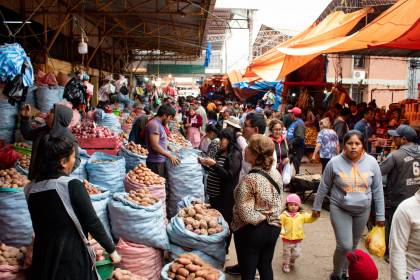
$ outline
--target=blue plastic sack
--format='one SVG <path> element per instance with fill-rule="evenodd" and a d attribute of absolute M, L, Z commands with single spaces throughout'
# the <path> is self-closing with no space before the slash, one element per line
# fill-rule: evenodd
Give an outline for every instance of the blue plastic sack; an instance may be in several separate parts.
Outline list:
<path fill-rule="evenodd" d="M 61 102 L 63 99 L 64 87 L 60 86 L 56 86 L 50 87 L 46 86 L 42 86 L 37 89 L 35 94 L 36 98 L 36 104 L 38 109 L 42 112 L 47 113 L 53 108 L 54 104 Z"/>
<path fill-rule="evenodd" d="M 30 213 L 29 212 L 27 202 L 24 194 L 23 189 L 16 189 L 0 188 L 0 241 L 8 245 L 15 246 L 17 247 L 30 245 L 32 242 L 32 236 L 33 230 Z"/>
<path fill-rule="evenodd" d="M 96 152 L 91 156 L 86 165 L 86 168 L 89 182 L 95 185 L 98 185 L 107 189 L 110 190 L 111 193 L 124 191 L 124 186 L 123 182 L 125 175 L 125 159 L 120 156 L 114 156 L 100 152 Z"/>
<path fill-rule="evenodd" d="M 94 186 L 101 191 L 102 191 L 102 193 L 93 195 L 89 195 L 94 209 L 97 215 L 101 221 L 109 237 L 112 237 L 110 227 L 108 215 L 108 210 L 107 208 L 110 197 L 110 193 L 109 190 L 99 186 Z"/>
<path fill-rule="evenodd" d="M 135 168 L 137 165 L 142 164 L 140 163 L 146 164 L 146 162 L 147 156 L 136 154 L 123 147 L 121 147 L 118 153 L 118 155 L 123 157 L 125 158 L 126 166 L 125 164 L 126 170 L 126 172 L 128 172 Z"/>
<path fill-rule="evenodd" d="M 0 46 L 0 81 L 5 82 L 12 80 L 18 75 L 21 74 L 21 71 L 23 63 L 26 63 L 26 67 L 22 77 L 24 86 L 33 86 L 34 77 L 32 65 L 30 59 L 27 55 L 24 49 L 17 42 L 12 44 L 5 44 Z"/>
<path fill-rule="evenodd" d="M 205 262 L 218 269 L 222 269 L 223 267 L 223 263 L 222 263 L 213 257 L 202 252 L 198 250 L 194 250 L 194 249 L 188 251 L 181 247 L 175 244 L 171 243 L 170 246 L 170 251 L 172 259 L 174 259 L 178 258 L 181 254 L 190 253 L 197 255 L 199 257 Z"/>
<path fill-rule="evenodd" d="M 161 272 L 161 280 L 174 280 L 168 277 L 168 272 L 172 263 L 173 262 L 166 264 L 163 268 Z M 220 275 L 219 280 L 225 280 L 225 274 L 223 272 L 219 270 Z"/>
<path fill-rule="evenodd" d="M 163 211 L 163 206 L 161 201 L 149 206 L 142 206 L 132 202 L 123 197 L 128 194 L 124 192 L 120 193 L 116 193 L 113 195 L 108 207 L 111 226 L 113 236 L 117 239 L 120 238 L 134 243 L 161 249 L 168 250 L 169 248 L 169 242 L 167 234 L 165 230 L 165 215 Z"/>
<path fill-rule="evenodd" d="M 9 144 L 14 143 L 14 134 L 16 129 L 17 123 L 18 110 L 17 107 L 10 105 L 7 100 L 0 100 L 0 139 L 4 140 L 5 142 Z"/>
<path fill-rule="evenodd" d="M 98 125 L 103 126 L 108 128 L 112 131 L 118 133 L 119 133 L 123 130 L 121 130 L 121 125 L 117 117 L 117 116 L 112 113 L 106 113 L 101 109 L 96 109 L 95 114 L 95 121 Z"/>
<path fill-rule="evenodd" d="M 219 233 L 211 235 L 199 235 L 185 228 L 185 225 L 181 217 L 175 216 L 171 220 L 167 227 L 167 231 L 169 238 L 171 242 L 180 246 L 201 251 L 206 254 L 211 256 L 223 263 L 225 260 L 225 249 L 226 239 L 229 233 L 229 227 L 223 217 L 219 217 L 218 222 L 223 226 L 223 231 Z"/>
<path fill-rule="evenodd" d="M 79 151 L 80 159 L 81 159 L 80 164 L 77 169 L 76 169 L 72 172 L 70 176 L 74 177 L 82 181 L 88 178 L 87 170 L 86 169 L 86 165 L 90 157 L 85 150 L 84 150 L 79 147 Z"/>
<path fill-rule="evenodd" d="M 35 94 L 37 89 L 37 86 L 32 86 L 28 88 L 28 90 L 25 102 L 23 103 L 31 105 L 32 107 L 36 107 L 36 98 Z"/>
<path fill-rule="evenodd" d="M 180 158 L 180 164 L 176 166 L 172 165 L 170 161 L 166 162 L 168 190 L 168 213 L 170 217 L 176 216 L 178 209 L 177 204 L 183 198 L 187 196 L 192 196 L 204 202 L 204 196 L 203 173 L 201 165 L 198 162 L 199 151 L 192 149 L 180 149 L 177 156 Z"/>

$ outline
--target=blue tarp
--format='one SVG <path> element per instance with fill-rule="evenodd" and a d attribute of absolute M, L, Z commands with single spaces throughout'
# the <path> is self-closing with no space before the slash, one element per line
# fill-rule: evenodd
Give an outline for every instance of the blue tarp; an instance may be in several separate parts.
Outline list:
<path fill-rule="evenodd" d="M 282 92 L 283 86 L 282 82 L 276 81 L 272 82 L 268 81 L 261 80 L 263 81 L 258 81 L 252 82 L 250 83 L 245 81 L 233 84 L 232 86 L 233 88 L 237 88 L 245 90 L 250 90 L 248 89 L 264 92 L 264 93 L 271 89 L 272 90 L 277 94 L 281 94 Z"/>

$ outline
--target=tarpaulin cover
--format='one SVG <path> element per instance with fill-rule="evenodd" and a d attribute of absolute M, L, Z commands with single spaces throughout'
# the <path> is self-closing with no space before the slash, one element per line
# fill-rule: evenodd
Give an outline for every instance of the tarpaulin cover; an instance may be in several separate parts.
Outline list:
<path fill-rule="evenodd" d="M 259 94 L 262 98 L 265 93 L 269 90 L 271 90 L 277 94 L 281 95 L 283 88 L 283 86 L 281 82 L 274 81 L 274 82 L 267 81 L 263 80 L 262 80 L 251 82 L 243 81 L 232 85 L 232 87 L 235 91 L 237 88 L 237 94 L 243 101 L 243 99 L 247 99 Z"/>
<path fill-rule="evenodd" d="M 16 76 L 21 73 L 21 70 L 23 63 L 26 63 L 26 67 L 23 76 L 23 86 L 32 86 L 34 81 L 34 75 L 32 65 L 30 59 L 26 54 L 25 50 L 17 43 L 13 44 L 5 44 L 0 46 L 0 81 L 5 82 L 12 80 Z"/>

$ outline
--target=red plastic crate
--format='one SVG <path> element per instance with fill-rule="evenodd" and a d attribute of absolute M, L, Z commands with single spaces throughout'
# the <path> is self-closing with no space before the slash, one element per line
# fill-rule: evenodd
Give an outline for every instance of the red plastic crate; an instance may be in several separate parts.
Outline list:
<path fill-rule="evenodd" d="M 118 150 L 116 149 L 86 149 L 86 152 L 90 155 L 91 155 L 96 152 L 100 152 L 108 154 L 115 156 L 118 154 Z"/>
<path fill-rule="evenodd" d="M 118 145 L 118 138 L 78 138 L 79 146 L 84 149 L 117 149 Z"/>

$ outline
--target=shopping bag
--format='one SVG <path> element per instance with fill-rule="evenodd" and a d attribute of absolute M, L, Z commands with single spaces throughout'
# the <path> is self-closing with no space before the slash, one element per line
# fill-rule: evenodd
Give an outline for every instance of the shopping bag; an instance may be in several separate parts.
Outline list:
<path fill-rule="evenodd" d="M 385 232 L 385 227 L 381 227 L 375 226 L 369 233 L 367 237 L 365 242 L 365 246 L 368 250 L 370 254 L 380 257 L 383 257 L 385 253 L 386 249 Z"/>
<path fill-rule="evenodd" d="M 291 165 L 292 164 L 288 163 L 283 167 L 282 174 L 283 184 L 286 185 L 290 183 L 292 175 L 291 171 Z"/>

